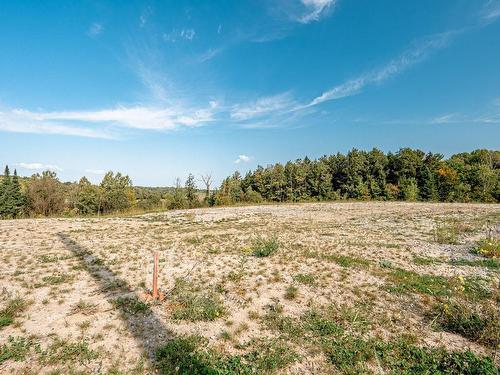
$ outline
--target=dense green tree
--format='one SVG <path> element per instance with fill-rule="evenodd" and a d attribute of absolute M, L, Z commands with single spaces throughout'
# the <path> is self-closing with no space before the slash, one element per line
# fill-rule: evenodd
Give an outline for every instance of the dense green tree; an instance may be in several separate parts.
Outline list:
<path fill-rule="evenodd" d="M 90 183 L 86 177 L 82 177 L 77 185 L 75 194 L 74 203 L 75 208 L 79 214 L 86 215 L 96 214 L 99 210 L 100 200 L 101 199 L 99 187 L 94 185 Z"/>
<path fill-rule="evenodd" d="M 45 171 L 40 174 L 36 174 L 31 177 L 28 183 L 27 196 L 27 200 L 28 208 L 31 214 L 36 215 L 48 216 L 60 214 L 64 211 L 65 205 L 65 199 L 62 185 L 59 181 L 55 172 L 51 171 Z"/>
<path fill-rule="evenodd" d="M 99 204 L 99 211 L 104 213 L 116 211 L 124 211 L 132 206 L 135 202 L 135 194 L 132 187 L 132 183 L 129 177 L 118 172 L 115 174 L 111 172 L 106 173 L 100 185 Z"/>
<path fill-rule="evenodd" d="M 428 166 L 424 166 L 421 173 L 420 178 L 421 182 L 420 193 L 421 200 L 430 201 L 438 200 L 439 196 L 438 195 L 436 180 L 436 176 L 435 175 Z"/>

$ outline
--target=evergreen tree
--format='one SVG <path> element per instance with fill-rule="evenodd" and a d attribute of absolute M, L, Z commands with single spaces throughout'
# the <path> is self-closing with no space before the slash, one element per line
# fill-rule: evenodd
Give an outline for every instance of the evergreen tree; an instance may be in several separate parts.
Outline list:
<path fill-rule="evenodd" d="M 21 190 L 19 179 L 17 174 L 17 170 L 14 170 L 14 172 L 11 183 L 9 196 L 10 204 L 9 203 L 10 209 L 10 216 L 13 218 L 17 218 L 21 216 L 24 210 L 26 201 L 25 197 Z"/>
<path fill-rule="evenodd" d="M 0 186 L 0 218 L 8 218 L 9 210 L 8 206 L 9 204 L 9 196 L 11 188 L 12 180 L 11 181 L 10 171 L 8 166 L 6 166 L 4 171 L 4 175 L 2 179 Z"/>
<path fill-rule="evenodd" d="M 423 169 L 420 177 L 421 177 L 420 197 L 424 200 L 429 201 L 433 201 L 439 199 L 437 188 L 435 175 L 431 171 L 429 167 L 425 166 Z"/>

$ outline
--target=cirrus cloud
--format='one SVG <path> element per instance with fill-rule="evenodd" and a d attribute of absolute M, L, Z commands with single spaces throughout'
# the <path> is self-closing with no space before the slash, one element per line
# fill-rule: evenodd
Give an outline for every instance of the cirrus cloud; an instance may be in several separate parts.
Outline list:
<path fill-rule="evenodd" d="M 46 170 L 57 171 L 61 171 L 64 169 L 62 169 L 56 165 L 47 164 L 36 162 L 29 163 L 21 162 L 22 163 L 17 163 L 18 166 L 24 169 L 31 170 Z"/>

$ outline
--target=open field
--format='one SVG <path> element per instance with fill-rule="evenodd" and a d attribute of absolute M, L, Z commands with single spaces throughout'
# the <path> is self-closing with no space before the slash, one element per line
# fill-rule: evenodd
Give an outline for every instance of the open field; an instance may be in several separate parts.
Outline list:
<path fill-rule="evenodd" d="M 419 365 L 455 368 L 458 373 L 461 362 L 481 373 L 495 373 L 499 343 L 499 260 L 471 253 L 480 239 L 500 236 L 500 206 L 481 204 L 372 203 L 321 203 L 218 208 L 177 211 L 126 218 L 9 220 L 0 222 L 0 373 L 53 373 L 145 374 L 158 370 L 163 373 L 279 373 L 392 373 Z M 160 286 L 166 298 L 153 304 L 146 296 L 151 286 L 152 252 L 160 252 Z"/>

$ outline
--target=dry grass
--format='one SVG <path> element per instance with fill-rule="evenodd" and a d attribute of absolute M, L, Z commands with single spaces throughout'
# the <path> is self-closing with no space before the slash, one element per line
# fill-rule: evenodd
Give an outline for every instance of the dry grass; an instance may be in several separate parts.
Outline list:
<path fill-rule="evenodd" d="M 394 370 L 393 364 L 416 360 L 401 356 L 423 346 L 427 360 L 445 361 L 448 354 L 440 350 L 465 352 L 469 347 L 472 355 L 493 357 L 498 341 L 494 334 L 498 321 L 498 267 L 496 261 L 471 252 L 489 234 L 498 236 L 500 207 L 496 205 L 396 203 L 328 203 L 220 208 L 167 212 L 127 218 L 53 219 L 0 221 L 0 279 L 3 290 L 0 295 L 0 373 L 67 373 L 71 372 L 145 374 L 158 365 L 165 374 L 172 369 L 207 371 L 214 368 L 232 372 L 322 373 L 360 371 Z M 160 251 L 160 287 L 166 298 L 158 303 L 145 298 L 151 287 L 152 252 Z M 450 311 L 460 311 L 460 306 L 467 307 L 463 316 L 453 320 Z M 178 353 L 187 354 L 194 362 L 185 362 Z"/>

